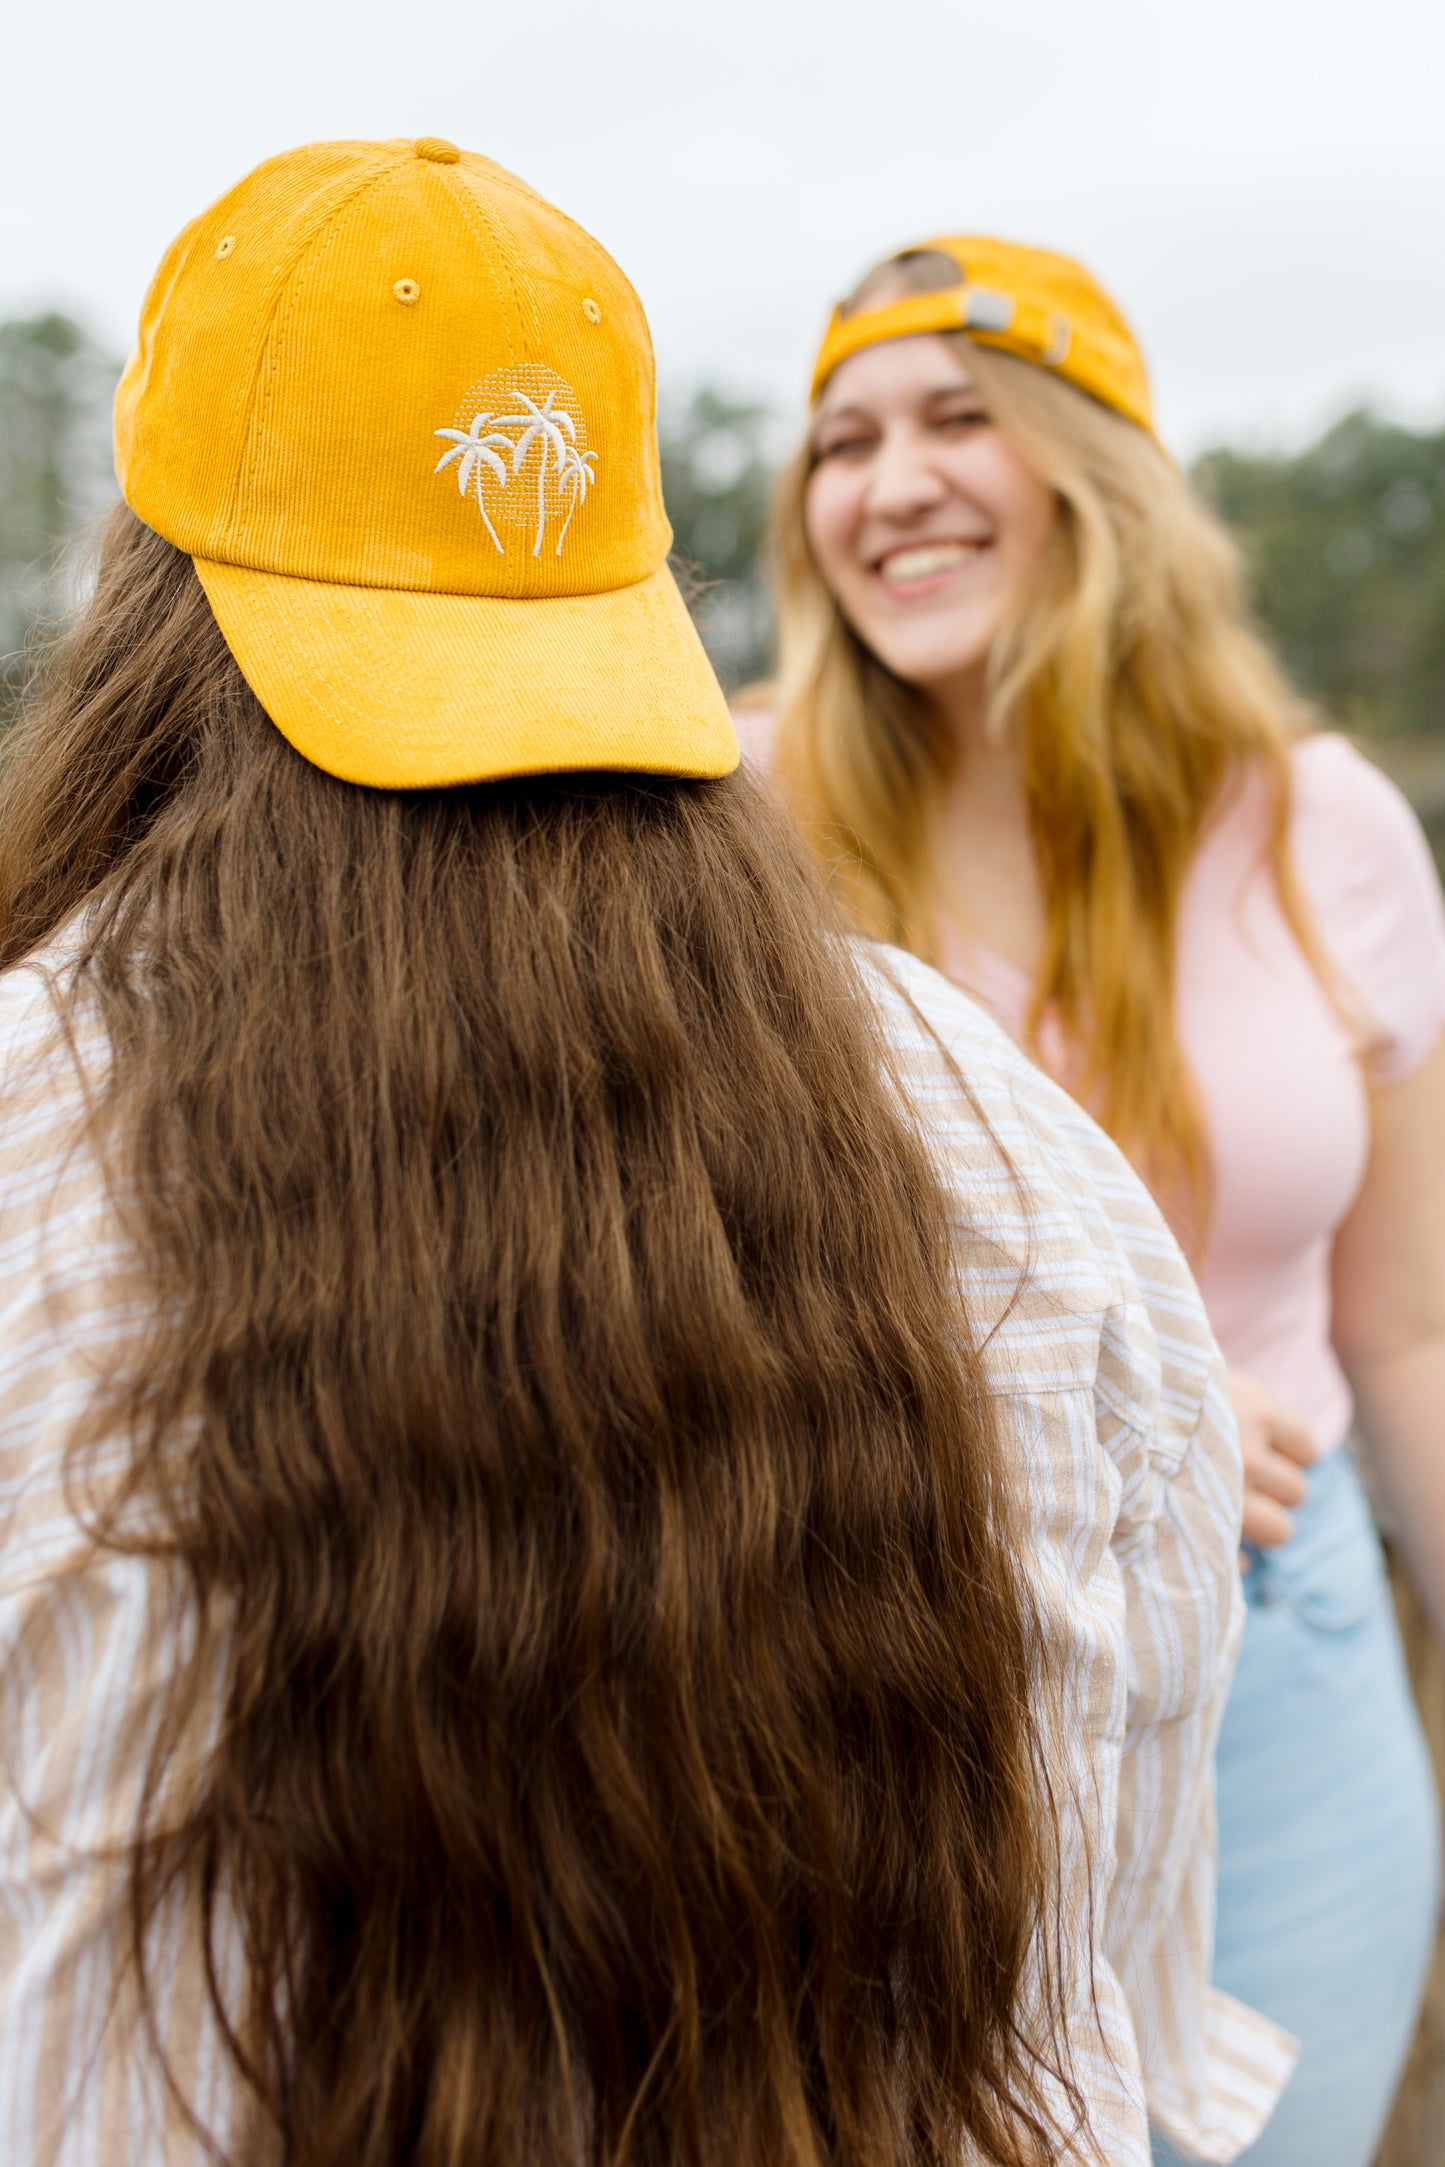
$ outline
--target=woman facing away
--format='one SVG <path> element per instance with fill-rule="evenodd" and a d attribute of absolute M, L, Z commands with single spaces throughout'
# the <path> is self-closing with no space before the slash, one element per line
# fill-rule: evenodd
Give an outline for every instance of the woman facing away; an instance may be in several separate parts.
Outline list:
<path fill-rule="evenodd" d="M 775 533 L 781 651 L 770 759 L 817 854 L 860 923 L 969 987 L 1127 1150 L 1184 1238 L 1227 1360 L 1245 1448 L 1245 1643 L 1220 1742 L 1219 1983 L 1299 2036 L 1302 2063 L 1251 2160 L 1270 2167 L 1365 2167 L 1383 2121 L 1415 2018 L 1438 1904 L 1437 1813 L 1374 1536 L 1345 1439 L 1354 1419 L 1438 1623 L 1445 1624 L 1445 934 L 1439 888 L 1419 829 L 1400 796 L 1344 742 L 1314 727 L 1246 621 L 1234 550 L 1153 435 L 1146 370 L 1125 321 L 1087 273 L 1064 257 L 985 238 L 944 239 L 889 258 L 835 312 L 818 358 L 808 439 L 780 482 Z"/>
<path fill-rule="evenodd" d="M 1202 2157 L 1228 2160 L 1259 2124 L 1284 2069 L 1279 2036 L 1206 1989 L 1213 1878 L 1210 1753 L 1237 1636 L 1238 1456 L 1219 1359 L 1174 1244 L 1115 1149 L 966 1002 L 928 971 L 834 932 L 785 824 L 742 774 L 727 713 L 666 570 L 647 331 L 631 288 L 595 242 L 490 161 L 430 140 L 316 145 L 265 164 L 188 227 L 161 264 L 117 403 L 122 492 L 95 586 L 7 755 L 0 857 L 0 2155 L 9 2167 L 108 2159 L 372 2167 L 868 2167 L 1148 2160 L 1144 2085 Z"/>

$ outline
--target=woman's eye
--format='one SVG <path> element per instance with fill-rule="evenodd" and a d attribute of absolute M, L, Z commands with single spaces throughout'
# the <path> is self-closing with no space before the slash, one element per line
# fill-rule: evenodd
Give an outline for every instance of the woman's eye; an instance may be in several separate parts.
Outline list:
<path fill-rule="evenodd" d="M 818 462 L 861 454 L 869 448 L 871 440 L 859 434 L 824 439 L 816 449 L 815 456 Z"/>
<path fill-rule="evenodd" d="M 988 417 L 982 409 L 967 409 L 941 415 L 935 425 L 946 432 L 959 433 L 987 425 Z"/>

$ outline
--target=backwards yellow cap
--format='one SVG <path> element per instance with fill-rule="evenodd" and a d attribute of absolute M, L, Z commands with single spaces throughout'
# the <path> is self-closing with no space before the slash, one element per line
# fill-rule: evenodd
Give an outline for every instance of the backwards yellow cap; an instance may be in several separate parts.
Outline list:
<path fill-rule="evenodd" d="M 738 746 L 723 696 L 665 563 L 672 536 L 661 504 L 650 335 L 633 289 L 597 243 L 503 168 L 439 139 L 312 144 L 263 164 L 192 223 L 167 252 L 143 306 L 139 343 L 116 394 L 117 469 L 124 498 L 142 520 L 193 558 L 226 641 L 263 707 L 300 754 L 332 774 L 359 783 L 402 788 L 588 767 L 716 777 L 737 765 Z"/>
<path fill-rule="evenodd" d="M 835 308 L 814 367 L 811 396 L 815 401 L 834 370 L 848 355 L 881 341 L 925 332 L 962 331 L 979 343 L 1021 356 L 1053 371 L 1148 431 L 1153 427 L 1149 383 L 1141 351 L 1123 315 L 1089 272 L 1071 258 L 985 236 L 937 238 L 916 244 L 907 254 L 938 251 L 958 265 L 959 284 L 917 294 L 849 315 Z"/>

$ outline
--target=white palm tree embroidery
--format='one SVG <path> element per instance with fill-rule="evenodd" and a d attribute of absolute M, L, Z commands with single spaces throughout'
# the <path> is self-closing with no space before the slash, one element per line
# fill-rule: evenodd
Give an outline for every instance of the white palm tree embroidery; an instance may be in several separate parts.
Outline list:
<path fill-rule="evenodd" d="M 560 477 L 568 450 L 575 442 L 575 425 L 565 410 L 555 408 L 556 390 L 549 391 L 544 404 L 540 405 L 524 391 L 518 389 L 512 394 L 524 410 L 520 416 L 506 418 L 522 424 L 513 448 L 512 471 L 516 476 L 534 441 L 538 442 L 539 451 L 537 484 L 538 522 L 532 555 L 540 554 L 547 513 L 547 484 L 550 472 Z"/>
<path fill-rule="evenodd" d="M 574 513 L 596 479 L 596 452 L 579 447 L 579 431 L 585 444 L 585 429 L 579 414 L 567 411 L 576 398 L 570 387 L 544 367 L 530 365 L 523 370 L 500 372 L 473 388 L 481 403 L 464 430 L 459 424 L 469 409 L 465 405 L 454 426 L 432 432 L 450 443 L 433 470 L 438 473 L 456 461 L 459 493 L 474 489 L 480 514 L 499 553 L 506 549 L 489 513 L 484 487 L 495 490 L 491 505 L 500 523 L 520 523 L 503 499 L 536 449 L 536 517 L 532 556 L 540 555 L 549 515 L 563 516 L 555 552 L 560 555 Z M 512 411 L 498 405 L 500 397 L 514 402 Z"/>
<path fill-rule="evenodd" d="M 434 430 L 434 436 L 452 440 L 452 448 L 442 454 L 433 473 L 440 473 L 451 461 L 456 460 L 459 493 L 465 495 L 473 480 L 480 514 L 498 552 L 504 554 L 504 547 L 488 515 L 482 493 L 482 474 L 484 466 L 504 488 L 509 477 L 501 454 L 512 449 L 512 438 L 493 429 L 491 434 L 482 435 L 499 418 L 480 411 L 474 416 L 468 429 L 445 428 Z"/>
<path fill-rule="evenodd" d="M 566 513 L 556 547 L 556 554 L 560 555 L 573 512 L 578 504 L 584 500 L 589 486 L 596 477 L 592 467 L 597 454 L 590 450 L 580 454 L 572 444 L 567 444 L 563 450 L 557 477 L 560 492 L 566 502 Z"/>

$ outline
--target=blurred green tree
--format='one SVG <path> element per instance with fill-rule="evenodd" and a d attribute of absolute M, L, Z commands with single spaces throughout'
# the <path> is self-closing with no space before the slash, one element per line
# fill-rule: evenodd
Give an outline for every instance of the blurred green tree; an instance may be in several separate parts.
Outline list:
<path fill-rule="evenodd" d="M 0 711 L 12 703 L 22 676 L 24 644 L 33 626 L 61 611 L 69 598 L 70 542 L 116 492 L 111 461 L 110 411 L 118 365 L 75 321 L 60 313 L 0 323 Z"/>
<path fill-rule="evenodd" d="M 1292 456 L 1251 456 L 1220 448 L 1200 458 L 1194 471 L 1203 491 L 1240 537 L 1250 565 L 1257 613 L 1293 678 L 1349 730 L 1383 740 L 1445 730 L 1445 434 L 1418 434 L 1358 411 L 1345 417 L 1312 446 Z"/>
<path fill-rule="evenodd" d="M 732 690 L 767 671 L 772 647 L 772 616 L 762 561 L 762 548 L 773 462 L 769 451 L 774 419 L 763 404 L 735 399 L 705 386 L 680 399 L 663 400 L 658 414 L 664 500 L 674 531 L 673 559 L 704 642 L 726 688 Z"/>

